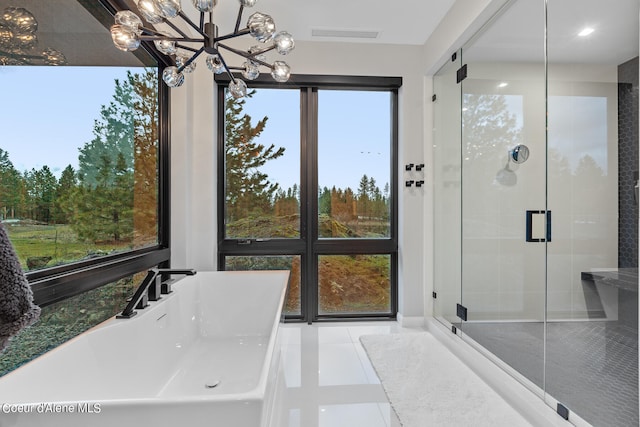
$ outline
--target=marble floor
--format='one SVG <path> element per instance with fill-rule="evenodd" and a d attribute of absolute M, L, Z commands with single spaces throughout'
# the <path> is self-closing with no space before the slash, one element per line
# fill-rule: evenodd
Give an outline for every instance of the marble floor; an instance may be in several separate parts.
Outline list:
<path fill-rule="evenodd" d="M 401 425 L 392 407 L 359 339 L 361 335 L 398 333 L 423 331 L 423 329 L 403 329 L 395 322 L 372 322 L 360 323 L 284 324 L 281 330 L 281 381 L 277 389 L 271 427 L 351 427 L 355 426 L 378 427 L 397 427 Z M 454 369 L 459 372 L 461 362 L 443 346 L 433 351 L 445 351 L 444 360 L 452 360 L 439 368 L 437 375 L 448 375 L 447 369 Z M 523 419 L 521 425 L 530 425 Z M 496 408 L 485 408 L 485 410 L 496 410 Z"/>
<path fill-rule="evenodd" d="M 286 324 L 281 327 L 282 371 L 281 376 L 283 383 L 279 389 L 277 422 L 272 422 L 272 427 L 351 427 L 356 426 L 379 427 L 397 427 L 401 425 L 387 399 L 381 384 L 359 340 L 360 335 L 395 333 L 402 331 L 396 322 L 372 322 L 374 323 Z"/>

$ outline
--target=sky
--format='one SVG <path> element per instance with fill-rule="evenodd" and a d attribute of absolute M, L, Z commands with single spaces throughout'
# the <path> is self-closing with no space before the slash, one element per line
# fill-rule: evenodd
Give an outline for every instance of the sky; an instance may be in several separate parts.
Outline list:
<path fill-rule="evenodd" d="M 390 140 L 390 94 L 385 92 L 363 92 L 326 90 L 319 92 L 318 156 L 319 186 L 324 187 L 350 188 L 356 192 L 363 174 L 374 178 L 378 187 L 383 190 L 386 183 L 390 183 Z M 246 100 L 244 112 L 251 116 L 253 125 L 266 116 L 268 120 L 264 131 L 256 141 L 267 146 L 273 144 L 277 147 L 285 147 L 285 154 L 280 158 L 267 162 L 261 170 L 266 173 L 285 190 L 295 184 L 300 185 L 300 119 L 299 115 L 300 105 L 299 90 L 281 90 L 259 89 L 254 96 Z"/>
<path fill-rule="evenodd" d="M 128 68 L 118 67 L 69 67 L 5 66 L 0 68 L 0 84 L 2 96 L 0 104 L 0 147 L 9 153 L 9 157 L 16 169 L 21 172 L 48 165 L 55 176 L 59 177 L 63 169 L 70 164 L 77 170 L 78 149 L 93 139 L 93 129 L 95 120 L 100 118 L 100 108 L 112 100 L 115 78 L 124 79 Z"/>
<path fill-rule="evenodd" d="M 112 101 L 115 78 L 125 79 L 128 68 L 116 67 L 6 67 L 0 67 L 0 85 L 3 89 L 0 107 L 0 148 L 8 152 L 14 167 L 21 172 L 47 165 L 57 178 L 68 164 L 77 169 L 78 150 L 93 138 L 94 121 L 100 118 L 100 108 Z M 362 175 L 373 177 L 381 191 L 390 180 L 390 94 L 383 92 L 321 91 L 319 105 L 319 186 L 357 189 Z M 300 182 L 300 92 L 296 90 L 282 90 L 260 89 L 253 97 L 247 99 L 244 111 L 252 116 L 252 124 L 268 116 L 267 126 L 259 138 L 260 143 L 285 148 L 284 156 L 266 163 L 262 169 L 272 182 L 277 182 L 285 190 Z"/>

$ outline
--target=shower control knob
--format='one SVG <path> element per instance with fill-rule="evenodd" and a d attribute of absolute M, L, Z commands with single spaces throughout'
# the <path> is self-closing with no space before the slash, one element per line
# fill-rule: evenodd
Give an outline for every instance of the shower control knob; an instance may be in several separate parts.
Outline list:
<path fill-rule="evenodd" d="M 523 163 L 528 159 L 529 155 L 529 150 L 527 146 L 523 145 L 517 145 L 511 152 L 511 157 L 514 162 L 514 163 L 519 164 Z"/>

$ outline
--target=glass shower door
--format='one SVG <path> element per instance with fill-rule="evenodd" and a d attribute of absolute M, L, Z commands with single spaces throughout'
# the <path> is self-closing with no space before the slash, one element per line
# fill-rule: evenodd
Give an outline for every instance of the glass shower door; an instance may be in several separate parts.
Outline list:
<path fill-rule="evenodd" d="M 548 98 L 548 205 L 553 214 L 553 241 L 548 244 L 547 275 L 546 390 L 547 402 L 571 420 L 578 416 L 595 426 L 609 427 L 638 425 L 638 282 L 637 269 L 638 221 L 637 198 L 634 190 L 638 177 L 638 4 L 636 0 L 609 2 L 585 2 L 581 0 L 548 0 L 547 20 Z"/>
<path fill-rule="evenodd" d="M 463 337 L 481 346 L 507 364 L 514 375 L 524 382 L 531 382 L 544 390 L 544 339 L 546 243 L 547 239 L 546 185 L 544 28 L 544 2 L 518 1 L 510 4 L 476 37 L 462 49 L 462 62 L 466 68 L 461 74 L 462 107 L 461 165 L 462 169 L 462 296 L 457 315 L 463 319 L 462 328 Z M 506 42 L 503 35 L 518 30 L 518 37 L 512 43 Z"/>
<path fill-rule="evenodd" d="M 438 249 L 434 253 L 434 279 L 433 310 L 435 318 L 446 324 L 456 324 L 460 321 L 456 316 L 456 305 L 461 299 L 461 144 L 461 104 L 460 87 L 456 80 L 456 72 L 461 66 L 460 51 L 456 51 L 434 78 L 433 85 L 434 123 L 433 127 L 434 151 L 434 240 Z"/>

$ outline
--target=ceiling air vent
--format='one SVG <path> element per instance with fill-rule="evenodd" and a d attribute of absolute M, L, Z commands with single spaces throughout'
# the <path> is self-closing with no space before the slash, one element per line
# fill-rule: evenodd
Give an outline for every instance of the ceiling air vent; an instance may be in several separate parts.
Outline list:
<path fill-rule="evenodd" d="M 349 30 L 327 29 L 320 29 L 316 28 L 312 30 L 312 37 L 323 37 L 346 38 L 363 38 L 374 39 L 379 36 L 379 31 L 355 30 Z"/>

